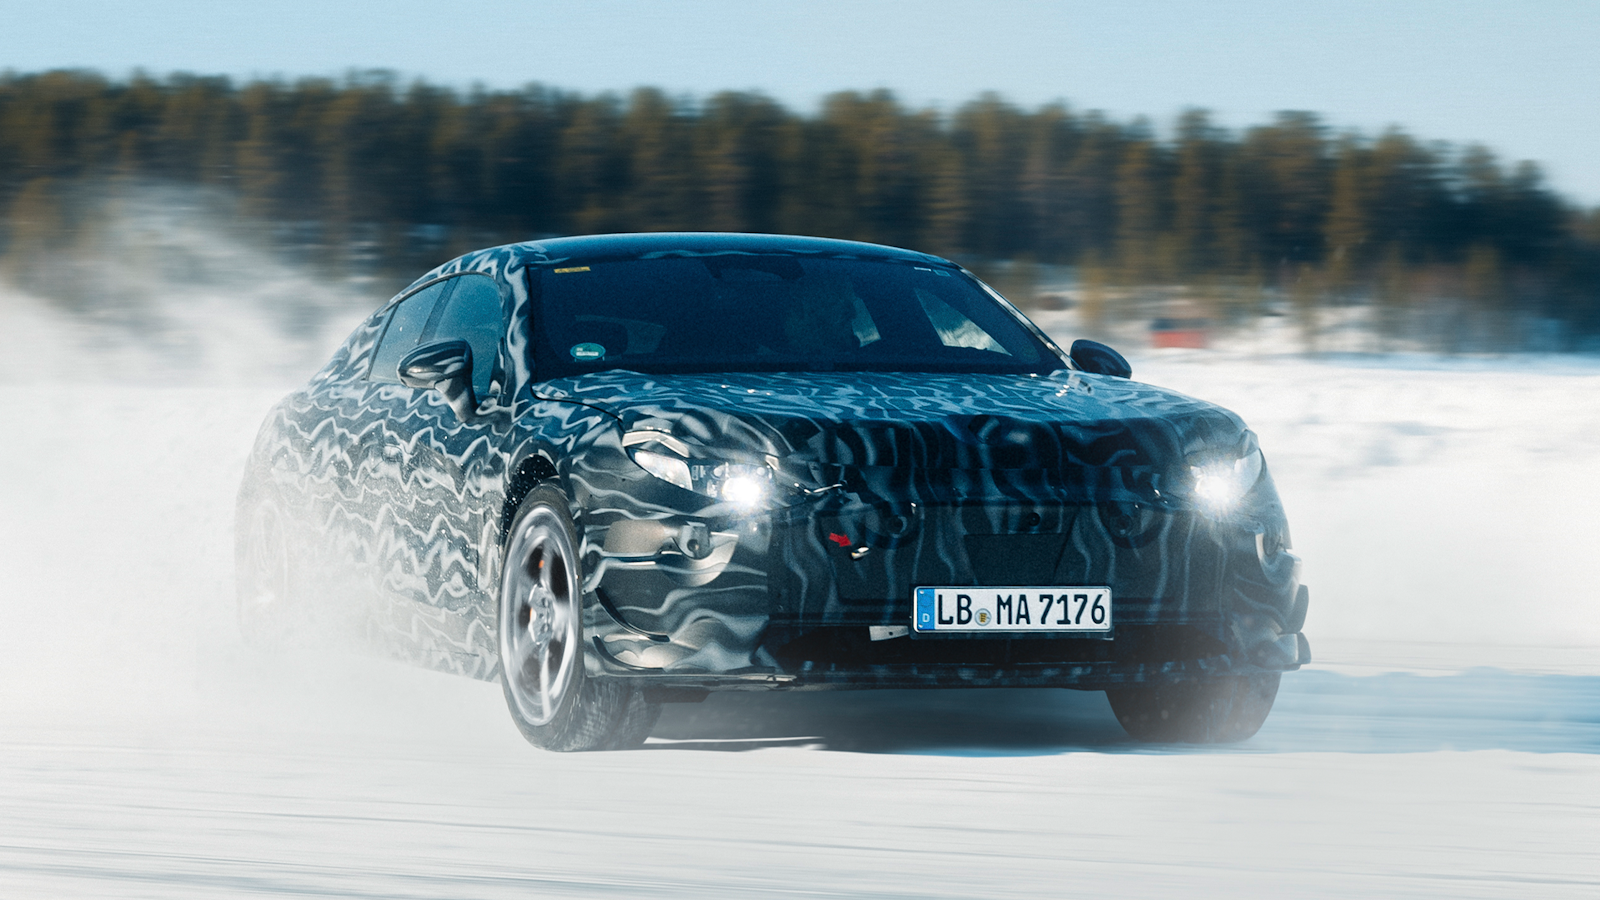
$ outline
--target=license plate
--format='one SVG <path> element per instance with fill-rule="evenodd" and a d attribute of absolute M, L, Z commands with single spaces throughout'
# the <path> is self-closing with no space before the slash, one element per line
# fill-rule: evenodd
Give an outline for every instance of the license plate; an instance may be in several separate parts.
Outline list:
<path fill-rule="evenodd" d="M 1108 633 L 1112 626 L 1112 596 L 1109 587 L 1030 587 L 919 587 L 915 589 L 913 627 L 916 632 L 1033 632 Z"/>

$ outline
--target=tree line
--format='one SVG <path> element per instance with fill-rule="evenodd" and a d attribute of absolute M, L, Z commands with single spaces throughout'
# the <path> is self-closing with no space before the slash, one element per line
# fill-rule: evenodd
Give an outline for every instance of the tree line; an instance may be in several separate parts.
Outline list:
<path fill-rule="evenodd" d="M 1310 112 L 1288 112 L 1239 131 L 1221 128 L 1203 111 L 1188 111 L 1163 135 L 1143 119 L 1123 121 L 1056 103 L 1026 110 L 988 93 L 948 112 L 908 107 L 886 91 L 832 94 L 813 113 L 796 112 L 759 93 L 725 92 L 702 98 L 673 97 L 653 88 L 593 96 L 542 86 L 461 92 L 384 73 L 353 74 L 342 80 L 250 81 L 183 75 L 111 79 L 87 71 L 0 75 L 0 252 L 13 279 L 49 280 L 36 262 L 79 244 L 96 197 L 120 182 L 180 183 L 218 189 L 233 199 L 235 216 L 287 252 L 299 249 L 333 272 L 363 269 L 392 278 L 408 276 L 458 251 L 493 243 L 566 233 L 700 229 L 818 234 L 931 250 L 975 265 L 1003 259 L 1075 267 L 1093 297 L 1097 285 L 1210 284 L 1266 289 L 1306 315 L 1333 306 L 1368 303 L 1398 324 L 1423 297 L 1444 297 L 1472 314 L 1557 320 L 1573 336 L 1600 332 L 1600 211 L 1582 209 L 1553 192 L 1533 163 L 1506 164 L 1485 149 L 1425 142 L 1397 129 L 1374 135 L 1332 128 Z M 1103 298 L 1086 311 L 1092 318 L 1115 313 Z"/>

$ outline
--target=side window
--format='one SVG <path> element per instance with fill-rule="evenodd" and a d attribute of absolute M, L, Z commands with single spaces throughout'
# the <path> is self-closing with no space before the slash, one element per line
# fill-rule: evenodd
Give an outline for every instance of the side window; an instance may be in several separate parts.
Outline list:
<path fill-rule="evenodd" d="M 458 278 L 436 283 L 402 300 L 390 314 L 388 324 L 374 352 L 373 363 L 368 378 L 372 382 L 398 383 L 398 363 L 405 354 L 416 347 L 439 301 L 454 285 Z"/>
<path fill-rule="evenodd" d="M 472 379 L 475 393 L 481 399 L 485 397 L 490 387 L 504 325 L 501 294 L 494 280 L 483 275 L 465 275 L 446 283 L 455 286 L 436 311 L 422 339 L 424 343 L 445 340 L 464 340 L 471 346 L 473 361 Z"/>

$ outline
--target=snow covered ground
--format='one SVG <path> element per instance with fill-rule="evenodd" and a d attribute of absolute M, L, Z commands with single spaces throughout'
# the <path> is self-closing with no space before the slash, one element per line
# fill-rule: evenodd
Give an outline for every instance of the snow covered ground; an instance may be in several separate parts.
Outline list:
<path fill-rule="evenodd" d="M 1592 897 L 1600 895 L 1600 452 L 1600 362 L 1590 359 L 1300 358 L 1248 350 L 1135 355 L 1135 376 L 1229 405 L 1260 433 L 1314 591 L 1307 629 L 1318 663 L 1285 678 L 1276 711 L 1256 739 L 1223 748 L 1148 748 L 1126 741 L 1100 695 L 1041 691 L 712 697 L 703 705 L 673 707 L 641 752 L 560 756 L 532 751 L 509 724 L 497 688 L 363 657 L 263 656 L 242 647 L 232 625 L 231 503 L 248 444 L 264 411 L 285 389 L 286 357 L 307 365 L 339 328 L 287 346 L 229 316 L 196 324 L 196 335 L 230 331 L 247 365 L 212 337 L 196 338 L 206 363 L 184 374 L 151 367 L 135 348 L 96 341 L 13 296 L 0 296 L 0 326 L 26 337 L 38 363 L 0 374 L 0 756 L 0 897 L 149 898 L 283 896 L 379 898 L 608 897 Z"/>

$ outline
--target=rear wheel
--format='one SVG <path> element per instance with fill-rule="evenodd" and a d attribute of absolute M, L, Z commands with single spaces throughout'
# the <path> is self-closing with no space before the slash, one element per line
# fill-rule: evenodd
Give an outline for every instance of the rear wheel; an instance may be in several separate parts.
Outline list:
<path fill-rule="evenodd" d="M 1107 696 L 1115 715 L 1126 731 L 1137 740 L 1155 742 L 1217 743 L 1241 741 L 1254 735 L 1266 720 L 1272 708 L 1281 678 L 1280 673 L 1264 673 L 1247 676 L 1231 676 L 1167 684 L 1143 685 L 1107 690 Z"/>
<path fill-rule="evenodd" d="M 293 565 L 286 518 L 278 502 L 268 498 L 256 502 L 250 510 L 236 548 L 236 576 L 237 616 L 241 635 L 249 645 L 266 648 L 277 648 L 287 643 L 294 629 L 297 612 L 293 589 Z"/>
<path fill-rule="evenodd" d="M 536 746 L 557 751 L 625 749 L 642 745 L 659 714 L 660 705 L 647 701 L 639 689 L 623 680 L 592 678 L 585 673 L 582 580 L 576 549 L 576 532 L 561 493 L 544 486 L 531 491 L 516 514 L 507 548 L 499 602 L 499 642 L 503 689 L 512 718 L 525 737 Z"/>

